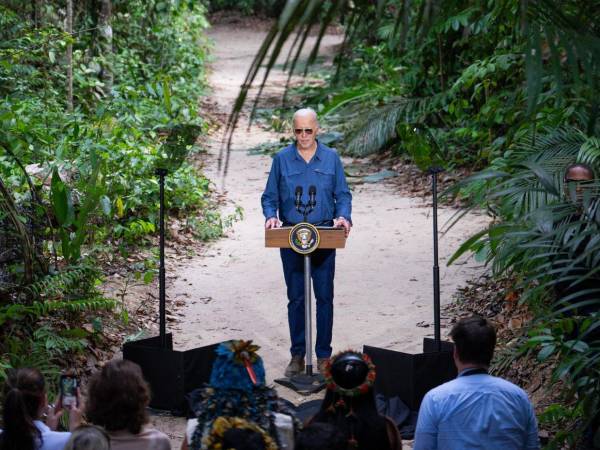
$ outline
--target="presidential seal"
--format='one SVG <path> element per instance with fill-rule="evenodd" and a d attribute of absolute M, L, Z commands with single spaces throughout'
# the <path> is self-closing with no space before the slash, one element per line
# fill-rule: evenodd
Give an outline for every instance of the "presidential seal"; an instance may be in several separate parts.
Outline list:
<path fill-rule="evenodd" d="M 296 225 L 290 230 L 289 237 L 289 243 L 291 248 L 296 252 L 303 255 L 310 254 L 318 248 L 320 241 L 320 236 L 317 228 L 313 224 L 303 222 Z"/>

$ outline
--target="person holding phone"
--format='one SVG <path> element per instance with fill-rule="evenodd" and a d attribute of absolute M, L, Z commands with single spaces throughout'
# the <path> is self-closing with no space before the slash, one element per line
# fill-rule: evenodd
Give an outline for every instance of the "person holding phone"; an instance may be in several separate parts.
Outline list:
<path fill-rule="evenodd" d="M 75 371 L 68 371 L 65 373 L 61 374 L 60 381 L 60 395 L 62 406 L 66 408 L 70 408 L 73 406 L 78 406 L 78 380 L 74 372 Z"/>
<path fill-rule="evenodd" d="M 32 368 L 23 368 L 11 371 L 5 384 L 3 410 L 3 422 L 4 428 L 0 433 L 0 450 L 62 450 L 71 436 L 70 432 L 56 432 L 60 419 L 64 411 L 61 396 L 56 406 L 49 405 L 44 377 L 39 370 Z M 79 394 L 76 390 L 76 402 L 69 407 L 69 429 L 74 430 L 81 424 L 82 412 L 78 405 Z M 46 423 L 41 420 L 45 413 Z"/>

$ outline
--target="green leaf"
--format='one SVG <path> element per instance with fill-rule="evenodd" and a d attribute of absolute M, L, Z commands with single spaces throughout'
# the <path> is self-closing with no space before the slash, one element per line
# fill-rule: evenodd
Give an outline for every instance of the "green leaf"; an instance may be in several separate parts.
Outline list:
<path fill-rule="evenodd" d="M 566 341 L 564 345 L 571 350 L 577 352 L 581 353 L 586 351 L 589 349 L 589 345 L 586 343 L 582 341 L 578 340 L 573 340 L 569 341 Z"/>
<path fill-rule="evenodd" d="M 154 279 L 154 275 L 155 277 L 154 271 L 147 271 L 144 273 L 143 280 L 145 284 L 150 284 Z"/>
<path fill-rule="evenodd" d="M 480 239 L 488 233 L 488 228 L 480 231 L 465 241 L 456 251 L 449 259 L 446 266 L 449 266 L 467 251 L 475 251 L 479 250 L 474 245 L 479 243 Z"/>
<path fill-rule="evenodd" d="M 162 82 L 162 87 L 165 107 L 169 116 L 173 116 L 173 113 L 171 97 L 171 90 L 170 85 L 168 79 L 164 78 Z"/>
<path fill-rule="evenodd" d="M 64 227 L 71 225 L 74 219 L 74 212 L 71 195 L 70 191 L 66 185 L 61 179 L 57 168 L 55 167 L 53 171 L 51 183 L 51 191 L 52 203 L 55 215 L 60 225 Z"/>
<path fill-rule="evenodd" d="M 96 317 L 92 320 L 92 324 L 94 332 L 99 333 L 101 333 L 103 330 L 103 325 L 102 318 L 100 317 Z"/>
<path fill-rule="evenodd" d="M 538 102 L 538 99 L 542 89 L 542 55 L 540 31 L 538 26 L 533 25 L 529 30 L 528 37 L 529 37 L 526 50 L 526 81 L 528 98 L 527 96 L 527 109 L 529 114 L 533 113 Z"/>
<path fill-rule="evenodd" d="M 550 344 L 542 347 L 541 351 L 539 352 L 537 357 L 539 361 L 544 361 L 553 353 L 556 348 L 556 344 Z"/>
<path fill-rule="evenodd" d="M 535 336 L 528 339 L 528 343 L 534 343 L 549 342 L 554 341 L 554 337 L 553 336 L 545 335 L 537 335 L 539 336 Z"/>

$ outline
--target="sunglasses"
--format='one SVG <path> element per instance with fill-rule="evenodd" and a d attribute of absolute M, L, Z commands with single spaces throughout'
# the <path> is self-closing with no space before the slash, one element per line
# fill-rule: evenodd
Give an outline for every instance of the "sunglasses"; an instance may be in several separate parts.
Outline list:
<path fill-rule="evenodd" d="M 312 135 L 313 133 L 313 129 L 311 128 L 295 128 L 294 131 L 295 135 L 300 135 L 304 132 L 307 135 Z"/>
<path fill-rule="evenodd" d="M 564 181 L 565 183 L 578 182 L 576 183 L 587 184 L 591 184 L 593 181 L 593 179 L 577 179 L 565 178 Z"/>

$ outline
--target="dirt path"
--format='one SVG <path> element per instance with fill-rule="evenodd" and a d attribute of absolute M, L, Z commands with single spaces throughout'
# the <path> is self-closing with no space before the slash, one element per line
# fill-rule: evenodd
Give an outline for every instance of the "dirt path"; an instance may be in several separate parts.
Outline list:
<path fill-rule="evenodd" d="M 289 359 L 285 288 L 278 250 L 264 248 L 263 218 L 260 207 L 260 198 L 270 166 L 270 156 L 247 155 L 247 148 L 280 137 L 254 126 L 249 133 L 243 124 L 237 131 L 225 186 L 230 210 L 236 203 L 244 208 L 245 218 L 234 225 L 229 237 L 210 246 L 205 255 L 178 269 L 177 278 L 168 288 L 172 300 L 185 300 L 184 319 L 170 328 L 174 332 L 177 348 L 184 349 L 235 338 L 252 339 L 261 346 L 269 382 L 280 376 Z M 416 324 L 432 322 L 432 253 L 430 208 L 421 200 L 402 197 L 390 186 L 381 183 L 359 185 L 354 188 L 354 227 L 345 250 L 339 251 L 337 258 L 335 312 L 333 339 L 334 352 L 349 348 L 361 349 L 366 344 L 413 352 L 419 352 L 423 336 L 432 334 L 432 328 Z M 213 26 L 209 34 L 215 40 L 213 71 L 210 80 L 213 90 L 212 98 L 220 112 L 228 113 L 253 57 L 264 36 L 264 32 L 235 25 Z M 446 268 L 444 262 L 460 242 L 487 222 L 484 217 L 474 216 L 463 221 L 440 240 L 442 302 L 448 302 L 455 289 L 482 270 L 469 261 Z M 160 426 L 172 435 L 174 448 L 179 448 L 184 422 L 172 419 Z M 280 93 L 284 75 L 277 71 L 271 79 L 267 93 Z M 340 36 L 326 36 L 323 46 L 325 52 L 340 41 Z M 448 208 L 440 208 L 440 224 L 444 223 L 455 211 Z M 302 400 L 286 388 L 277 388 L 281 395 L 293 401 Z M 209 176 L 216 177 L 216 157 L 204 168 Z M 215 142 L 212 152 L 216 154 L 219 145 Z"/>

